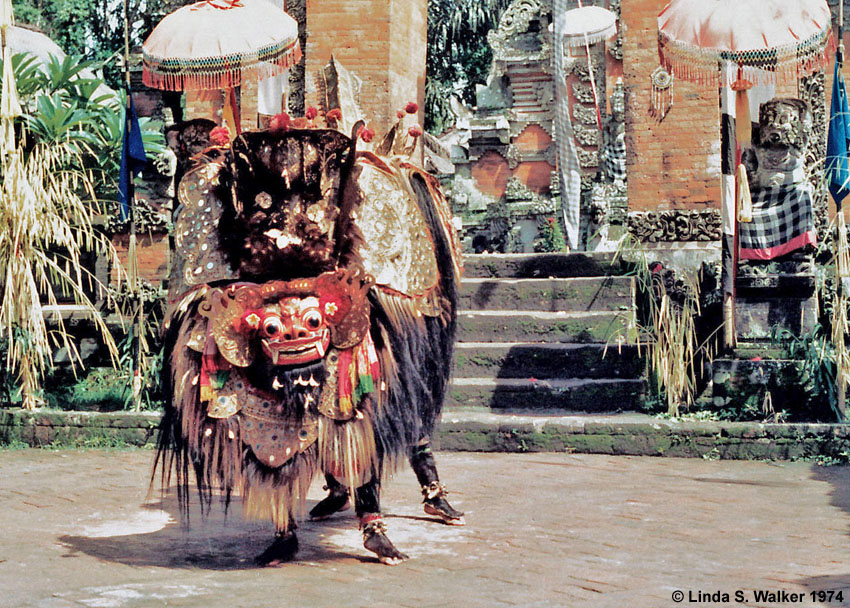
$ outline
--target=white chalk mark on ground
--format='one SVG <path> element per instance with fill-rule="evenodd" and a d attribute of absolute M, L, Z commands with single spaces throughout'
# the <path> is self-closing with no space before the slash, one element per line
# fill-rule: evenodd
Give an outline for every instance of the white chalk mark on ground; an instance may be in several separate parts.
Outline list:
<path fill-rule="evenodd" d="M 155 589 L 151 589 L 154 585 L 144 584 L 127 584 L 122 585 L 82 589 L 81 592 L 95 596 L 89 598 L 75 600 L 92 608 L 118 608 L 136 600 L 153 601 L 150 605 L 161 605 L 169 600 L 192 597 L 202 595 L 202 591 L 193 586 L 187 585 L 155 585 Z"/>
<path fill-rule="evenodd" d="M 469 533 L 466 526 L 449 526 L 427 516 L 418 508 L 401 508 L 394 507 L 384 516 L 388 528 L 387 536 L 399 550 L 413 557 L 432 555 L 457 555 L 457 544 L 465 542 Z M 362 546 L 362 534 L 351 520 L 347 518 L 338 525 L 326 525 L 324 530 L 318 529 L 323 542 L 346 551 Z M 368 555 L 372 554 L 364 550 Z"/>
<path fill-rule="evenodd" d="M 80 536 L 91 538 L 106 538 L 110 537 L 152 533 L 156 532 L 175 522 L 174 518 L 165 511 L 144 509 L 124 515 L 119 519 L 100 521 L 92 525 L 85 525 L 73 532 Z"/>

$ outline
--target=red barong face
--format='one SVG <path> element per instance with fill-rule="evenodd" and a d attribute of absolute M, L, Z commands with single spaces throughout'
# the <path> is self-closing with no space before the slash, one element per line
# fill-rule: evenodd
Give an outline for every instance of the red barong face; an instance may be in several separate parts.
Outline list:
<path fill-rule="evenodd" d="M 249 327 L 255 323 L 263 352 L 275 366 L 290 366 L 306 364 L 323 358 L 330 343 L 330 330 L 319 306 L 319 299 L 315 297 L 298 298 L 292 297 L 281 300 L 278 304 L 268 306 L 258 313 L 248 313 L 244 319 Z"/>

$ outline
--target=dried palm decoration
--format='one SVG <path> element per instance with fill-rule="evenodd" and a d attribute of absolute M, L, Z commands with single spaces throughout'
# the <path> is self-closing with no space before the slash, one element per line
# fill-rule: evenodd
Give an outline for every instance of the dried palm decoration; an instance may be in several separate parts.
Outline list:
<path fill-rule="evenodd" d="M 846 415 L 846 391 L 850 378 L 850 353 L 847 346 L 846 339 L 850 329 L 848 325 L 847 310 L 848 298 L 847 287 L 850 282 L 850 247 L 848 247 L 847 231 L 843 215 L 839 210 L 836 216 L 837 247 L 835 264 L 836 274 L 836 291 L 833 309 L 832 330 L 832 341 L 835 349 L 836 371 L 836 379 L 838 398 L 838 410 L 842 418 Z"/>
<path fill-rule="evenodd" d="M 64 346 L 74 366 L 81 363 L 79 354 L 60 315 L 55 315 L 53 329 L 46 323 L 44 306 L 55 306 L 69 298 L 84 309 L 100 333 L 113 360 L 117 362 L 117 351 L 114 341 L 88 293 L 105 293 L 94 276 L 82 266 L 81 256 L 85 251 L 111 255 L 115 268 L 121 268 L 110 242 L 93 224 L 94 213 L 88 201 L 95 200 L 91 175 L 79 169 L 83 163 L 69 147 L 61 145 L 36 145 L 26 154 L 20 141 L 16 148 L 1 155 L 2 183 L 0 187 L 0 265 L 5 269 L 0 278 L 0 339 L 8 340 L 7 368 L 17 374 L 24 408 L 33 409 L 39 404 L 39 390 L 44 373 L 49 367 L 53 350 Z"/>

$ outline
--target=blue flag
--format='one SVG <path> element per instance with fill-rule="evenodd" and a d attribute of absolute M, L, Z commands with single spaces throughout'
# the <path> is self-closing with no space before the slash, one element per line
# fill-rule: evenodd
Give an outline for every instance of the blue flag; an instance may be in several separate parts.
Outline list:
<path fill-rule="evenodd" d="M 125 115 L 121 160 L 119 178 L 119 193 L 120 217 L 122 221 L 128 219 L 130 207 L 130 189 L 133 177 L 139 174 L 147 162 L 141 131 L 135 109 L 131 92 L 128 88 L 127 94 L 129 99 L 129 109 L 124 111 L 130 113 Z"/>
<path fill-rule="evenodd" d="M 829 121 L 825 170 L 829 190 L 839 208 L 842 200 L 850 193 L 850 163 L 848 163 L 848 151 L 850 151 L 850 110 L 845 83 L 840 68 L 839 61 L 836 59 Z"/>

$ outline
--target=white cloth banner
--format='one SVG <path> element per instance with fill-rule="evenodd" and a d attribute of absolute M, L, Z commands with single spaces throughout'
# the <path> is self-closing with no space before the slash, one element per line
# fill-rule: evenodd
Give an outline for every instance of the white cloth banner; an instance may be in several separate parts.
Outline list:
<path fill-rule="evenodd" d="M 555 25 L 554 39 L 555 95 L 556 112 L 555 117 L 555 129 L 557 144 L 557 160 L 561 192 L 562 213 L 566 231 L 566 241 L 572 251 L 578 249 L 580 244 L 579 235 L 581 192 L 581 172 L 569 112 L 569 100 L 565 78 L 563 43 L 564 39 L 561 29 L 564 23 L 563 15 L 568 9 L 567 0 L 555 0 L 553 17 Z"/>
<path fill-rule="evenodd" d="M 285 111 L 282 100 L 285 93 L 288 95 L 289 89 L 289 70 L 281 74 L 258 81 L 258 113 L 268 115 L 275 115 Z M 271 4 L 285 10 L 285 0 L 269 0 Z"/>

